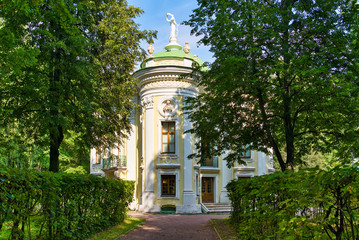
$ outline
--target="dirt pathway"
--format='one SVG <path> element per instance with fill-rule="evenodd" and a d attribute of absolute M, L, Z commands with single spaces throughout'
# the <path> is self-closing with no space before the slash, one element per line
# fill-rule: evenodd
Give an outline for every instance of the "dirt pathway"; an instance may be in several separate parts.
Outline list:
<path fill-rule="evenodd" d="M 189 239 L 204 240 L 218 240 L 217 235 L 212 225 L 209 220 L 216 218 L 227 218 L 229 215 L 207 215 L 203 214 L 199 215 L 174 215 L 170 214 L 166 215 L 162 214 L 131 214 L 132 217 L 141 218 L 145 218 L 147 221 L 134 230 L 125 235 L 120 238 L 122 240 L 135 240 L 139 239 L 144 240 L 185 240 Z"/>

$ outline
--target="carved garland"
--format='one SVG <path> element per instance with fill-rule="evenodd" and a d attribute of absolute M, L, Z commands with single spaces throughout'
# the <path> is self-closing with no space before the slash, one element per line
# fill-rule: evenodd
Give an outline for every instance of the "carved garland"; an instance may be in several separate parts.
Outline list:
<path fill-rule="evenodd" d="M 157 109 L 162 117 L 170 117 L 174 116 L 177 112 L 179 108 L 179 103 L 176 97 L 166 96 L 163 97 L 159 99 L 157 106 Z"/>

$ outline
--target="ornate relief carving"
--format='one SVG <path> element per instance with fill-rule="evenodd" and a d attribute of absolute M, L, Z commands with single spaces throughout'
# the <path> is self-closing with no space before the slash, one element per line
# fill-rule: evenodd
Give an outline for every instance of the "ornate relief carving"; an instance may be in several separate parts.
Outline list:
<path fill-rule="evenodd" d="M 142 102 L 143 106 L 147 109 L 149 108 L 153 108 L 153 97 L 151 96 L 147 97 L 142 98 Z"/>
<path fill-rule="evenodd" d="M 167 74 L 153 75 L 147 76 L 143 78 L 141 78 L 141 84 L 148 81 L 158 81 L 169 80 L 178 81 L 184 80 L 191 81 L 191 78 L 187 76 L 184 76 L 185 72 L 182 74 Z"/>
<path fill-rule="evenodd" d="M 189 88 L 195 90 L 197 90 L 195 85 L 189 82 L 181 81 L 153 81 L 155 82 L 150 82 L 144 85 L 141 90 L 143 91 L 144 90 L 155 88 L 166 88 L 170 87 L 179 88 Z"/>
<path fill-rule="evenodd" d="M 163 117 L 167 117 L 174 116 L 179 108 L 179 104 L 178 100 L 174 97 L 168 96 L 164 96 L 159 100 L 157 105 L 157 109 L 159 112 Z"/>

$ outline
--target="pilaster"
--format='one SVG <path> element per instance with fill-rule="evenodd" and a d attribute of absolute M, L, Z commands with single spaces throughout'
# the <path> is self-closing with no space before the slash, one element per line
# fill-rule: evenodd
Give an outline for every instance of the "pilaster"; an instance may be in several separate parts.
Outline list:
<path fill-rule="evenodd" d="M 222 155 L 222 190 L 220 194 L 220 202 L 223 203 L 229 203 L 230 201 L 228 197 L 228 192 L 226 188 L 226 185 L 230 182 L 231 178 L 231 169 L 227 167 L 227 162 L 228 161 L 224 160 L 227 155 L 228 157 L 228 151 Z"/>

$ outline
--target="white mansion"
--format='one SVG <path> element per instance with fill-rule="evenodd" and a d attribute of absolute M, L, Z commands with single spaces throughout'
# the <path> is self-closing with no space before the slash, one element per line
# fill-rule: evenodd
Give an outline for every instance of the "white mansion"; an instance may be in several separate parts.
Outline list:
<path fill-rule="evenodd" d="M 165 18 L 170 22 L 171 30 L 170 41 L 164 51 L 153 54 L 154 50 L 152 44 L 148 48 L 150 55 L 133 75 L 139 80 L 138 91 L 136 101 L 142 105 L 142 112 L 136 111 L 131 119 L 132 127 L 132 133 L 122 146 L 116 146 L 106 151 L 91 150 L 91 174 L 114 176 L 122 179 L 135 181 L 135 190 L 133 206 L 137 210 L 145 212 L 158 212 L 169 209 L 180 213 L 198 213 L 204 208 L 206 203 L 229 203 L 226 188 L 227 183 L 233 179 L 266 174 L 274 171 L 271 158 L 261 152 L 253 151 L 247 151 L 243 157 L 247 164 L 228 168 L 222 156 L 209 159 L 204 164 L 198 164 L 196 160 L 187 157 L 195 151 L 193 134 L 184 132 L 191 128 L 191 122 L 183 111 L 185 97 L 195 97 L 199 91 L 194 80 L 189 77 L 183 77 L 184 74 L 191 73 L 193 64 L 204 64 L 197 56 L 190 53 L 190 49 L 187 42 L 183 49 L 177 42 L 178 27 L 172 14 L 166 14 L 172 18 Z"/>

